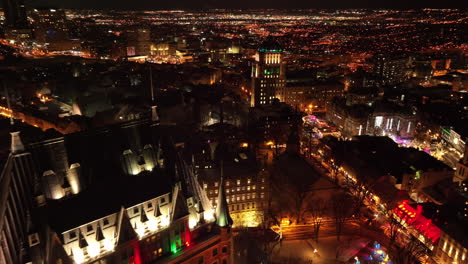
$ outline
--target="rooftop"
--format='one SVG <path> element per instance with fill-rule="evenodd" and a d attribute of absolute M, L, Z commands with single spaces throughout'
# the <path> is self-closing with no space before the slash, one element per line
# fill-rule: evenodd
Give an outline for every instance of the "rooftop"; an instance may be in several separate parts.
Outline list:
<path fill-rule="evenodd" d="M 56 231 L 60 233 L 117 212 L 123 207 L 126 208 L 162 195 L 171 192 L 171 185 L 168 177 L 159 171 L 154 171 L 145 175 L 122 177 L 117 177 L 112 181 L 102 181 L 93 185 L 89 188 L 77 195 L 64 200 L 52 201 L 48 201 L 47 206 L 38 208 L 39 214 L 46 219 L 47 223 Z"/>

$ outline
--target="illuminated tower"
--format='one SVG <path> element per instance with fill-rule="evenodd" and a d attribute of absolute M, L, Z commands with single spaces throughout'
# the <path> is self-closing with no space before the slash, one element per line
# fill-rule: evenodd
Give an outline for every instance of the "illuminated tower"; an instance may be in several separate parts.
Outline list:
<path fill-rule="evenodd" d="M 261 44 L 257 51 L 255 58 L 255 62 L 252 69 L 252 87 L 251 106 L 255 107 L 260 105 L 269 104 L 277 97 L 281 100 L 281 96 L 284 92 L 285 82 L 285 68 L 282 61 L 283 49 L 277 42 L 270 38 Z"/>

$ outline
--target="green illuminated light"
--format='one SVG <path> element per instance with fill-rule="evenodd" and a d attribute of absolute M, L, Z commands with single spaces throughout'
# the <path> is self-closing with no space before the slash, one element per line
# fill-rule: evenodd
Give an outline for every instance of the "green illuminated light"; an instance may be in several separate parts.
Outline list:
<path fill-rule="evenodd" d="M 282 49 L 267 49 L 261 48 L 263 49 L 259 49 L 260 52 L 282 52 Z"/>
<path fill-rule="evenodd" d="M 441 129 L 444 130 L 442 131 L 449 135 L 451 134 L 451 132 L 445 129 Z"/>

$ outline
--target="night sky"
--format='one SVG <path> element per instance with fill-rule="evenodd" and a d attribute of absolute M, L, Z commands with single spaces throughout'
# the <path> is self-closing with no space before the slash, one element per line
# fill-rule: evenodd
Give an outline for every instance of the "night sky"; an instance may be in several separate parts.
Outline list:
<path fill-rule="evenodd" d="M 78 8 L 133 9 L 197 9 L 220 8 L 393 8 L 400 9 L 430 7 L 441 7 L 445 8 L 450 7 L 466 8 L 468 5 L 466 1 L 456 0 L 365 0 L 271 0 L 172 0 L 25 0 L 27 6 L 31 7 L 38 6 L 48 6 L 60 8 Z"/>

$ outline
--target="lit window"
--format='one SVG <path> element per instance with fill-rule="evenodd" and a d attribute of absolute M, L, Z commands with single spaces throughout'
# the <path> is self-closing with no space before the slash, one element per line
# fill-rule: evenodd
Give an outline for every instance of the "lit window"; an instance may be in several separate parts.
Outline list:
<path fill-rule="evenodd" d="M 240 185 L 240 180 L 237 180 L 237 185 Z"/>
<path fill-rule="evenodd" d="M 218 187 L 218 182 L 215 182 L 214 186 L 217 187 Z"/>

